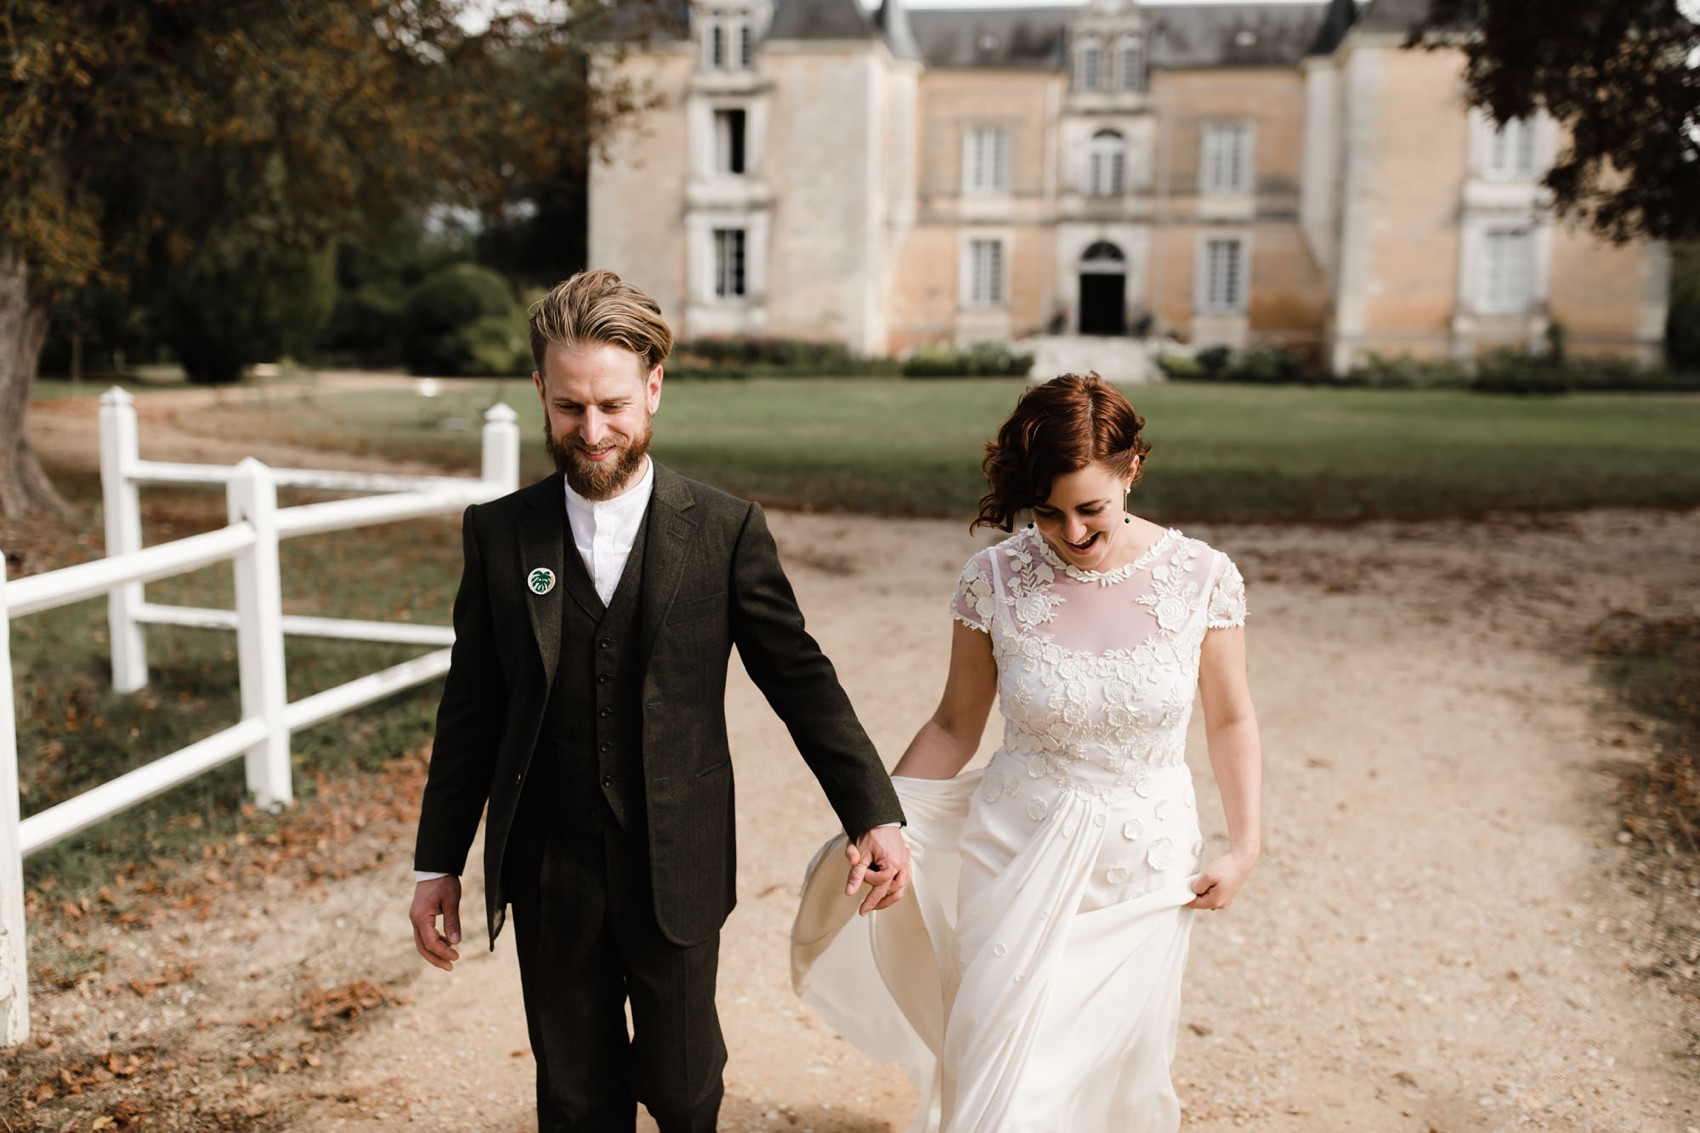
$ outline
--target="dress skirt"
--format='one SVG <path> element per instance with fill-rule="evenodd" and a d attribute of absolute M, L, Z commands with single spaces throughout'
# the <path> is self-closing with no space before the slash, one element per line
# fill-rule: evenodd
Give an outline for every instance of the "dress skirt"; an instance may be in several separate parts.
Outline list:
<path fill-rule="evenodd" d="M 999 751 L 986 768 L 949 780 L 893 779 L 906 812 L 915 875 L 909 899 L 864 919 L 854 915 L 860 898 L 843 895 L 843 836 L 825 845 L 810 864 L 792 940 L 793 981 L 798 993 L 839 1033 L 871 1058 L 905 1064 L 920 1098 L 910 1133 L 1175 1133 L 1181 1110 L 1170 1080 L 1192 911 L 1186 908 L 1202 851 L 1192 784 L 1185 763 L 1150 768 L 1131 778 L 1087 763 L 1059 770 L 1052 760 Z"/>

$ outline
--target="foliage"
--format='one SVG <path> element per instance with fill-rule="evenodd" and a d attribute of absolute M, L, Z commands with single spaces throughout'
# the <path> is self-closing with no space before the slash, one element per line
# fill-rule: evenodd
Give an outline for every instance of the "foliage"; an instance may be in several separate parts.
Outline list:
<path fill-rule="evenodd" d="M 10 0 L 0 26 L 9 77 L 0 97 L 0 310 L 28 310 L 28 332 L 0 339 L 0 399 L 32 382 L 50 309 L 91 282 L 149 298 L 169 292 L 189 261 L 213 256 L 214 264 L 193 266 L 198 291 L 238 265 L 261 273 L 321 251 L 348 232 L 374 228 L 409 209 L 446 202 L 495 214 L 584 170 L 597 129 L 638 106 L 628 85 L 591 81 L 583 50 L 606 6 L 576 0 L 476 22 L 462 18 L 487 7 L 472 0 L 349 0 L 343 3 L 277 4 L 267 0 Z M 21 419 L 0 415 L 0 511 L 46 505 L 49 492 L 32 455 L 19 464 Z M 209 371 L 229 371 L 231 343 L 208 353 L 198 327 L 193 348 Z"/>
<path fill-rule="evenodd" d="M 466 258 L 467 243 L 434 233 L 421 219 L 409 213 L 366 232 L 348 234 L 337 241 L 336 260 L 337 292 L 331 316 L 314 345 L 313 356 L 323 362 L 361 366 L 391 366 L 401 363 L 405 327 L 403 314 L 409 295 L 432 273 Z"/>
<path fill-rule="evenodd" d="M 998 343 L 975 343 L 964 351 L 944 346 L 923 347 L 904 359 L 901 366 L 903 376 L 911 378 L 965 377 L 1026 377 L 1033 367 L 1034 354 L 1013 352 L 1007 345 Z"/>
<path fill-rule="evenodd" d="M 1222 345 L 1207 347 L 1190 356 L 1172 352 L 1159 355 L 1156 365 L 1164 375 L 1173 381 L 1235 382 L 1261 384 L 1291 384 L 1308 380 L 1304 361 L 1298 354 L 1277 344 L 1256 344 L 1238 352 Z"/>
<path fill-rule="evenodd" d="M 334 299 L 334 256 L 329 248 L 316 252 L 298 251 L 267 263 L 221 262 L 222 258 L 209 253 L 177 264 L 157 305 L 157 329 L 161 337 L 171 344 L 191 383 L 218 384 L 236 382 L 246 364 L 256 360 L 303 356 L 329 317 Z"/>
<path fill-rule="evenodd" d="M 1432 0 L 1426 18 L 1412 29 L 1412 42 L 1463 47 L 1468 101 L 1503 123 L 1544 109 L 1564 127 L 1568 142 L 1545 179 L 1560 212 L 1581 218 L 1599 233 L 1619 243 L 1639 236 L 1673 241 L 1700 237 L 1700 142 L 1694 126 L 1700 119 L 1700 83 L 1693 60 L 1700 47 L 1700 28 L 1676 0 Z"/>
<path fill-rule="evenodd" d="M 525 333 L 515 297 L 506 279 L 490 269 L 466 262 L 444 267 L 424 280 L 408 297 L 402 315 L 401 357 L 413 373 L 453 376 L 530 372 L 529 361 L 516 371 L 509 365 L 516 355 L 510 341 L 517 333 L 523 353 Z"/>
<path fill-rule="evenodd" d="M 1407 353 L 1391 356 L 1370 352 L 1365 359 L 1337 380 L 1338 384 L 1390 389 L 1466 388 L 1471 384 L 1471 372 L 1465 367 L 1448 359 L 1418 359 Z"/>
<path fill-rule="evenodd" d="M 1181 353 L 1165 352 L 1158 356 L 1155 363 L 1159 371 L 1167 378 L 1174 381 L 1195 381 L 1204 380 L 1204 368 L 1195 356 Z"/>
<path fill-rule="evenodd" d="M 843 344 L 761 336 L 730 336 L 676 342 L 665 373 L 672 378 L 737 378 L 789 376 L 889 376 L 897 373 L 897 363 L 885 358 L 859 356 Z"/>

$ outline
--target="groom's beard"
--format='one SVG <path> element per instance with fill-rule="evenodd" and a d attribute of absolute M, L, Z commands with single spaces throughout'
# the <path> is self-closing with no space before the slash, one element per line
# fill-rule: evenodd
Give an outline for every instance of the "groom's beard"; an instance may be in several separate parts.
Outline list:
<path fill-rule="evenodd" d="M 625 489 L 642 465 L 651 443 L 653 431 L 650 417 L 646 414 L 641 433 L 633 437 L 610 437 L 602 448 L 616 450 L 611 458 L 603 461 L 590 461 L 584 457 L 584 448 L 573 441 L 563 442 L 553 434 L 547 418 L 544 423 L 545 445 L 558 471 L 564 473 L 569 486 L 583 498 L 593 500 L 608 499 Z"/>

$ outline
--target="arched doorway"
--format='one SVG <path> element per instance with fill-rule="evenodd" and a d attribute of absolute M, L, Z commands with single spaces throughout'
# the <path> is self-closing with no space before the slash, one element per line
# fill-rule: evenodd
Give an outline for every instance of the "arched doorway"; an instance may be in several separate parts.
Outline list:
<path fill-rule="evenodd" d="M 1099 241 L 1087 248 L 1081 259 L 1079 270 L 1079 333 L 1083 335 L 1122 335 L 1126 333 L 1126 283 L 1127 269 L 1125 256 L 1115 245 L 1106 241 Z"/>

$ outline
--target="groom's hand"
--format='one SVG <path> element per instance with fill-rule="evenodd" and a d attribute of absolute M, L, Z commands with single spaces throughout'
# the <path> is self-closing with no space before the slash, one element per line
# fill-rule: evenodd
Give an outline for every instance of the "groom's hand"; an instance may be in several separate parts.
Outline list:
<path fill-rule="evenodd" d="M 458 876 L 446 875 L 417 883 L 410 914 L 416 949 L 431 965 L 450 972 L 459 956 L 454 947 L 461 939 L 459 912 L 461 887 Z M 437 923 L 440 915 L 442 923 L 440 932 Z"/>
<path fill-rule="evenodd" d="M 872 887 L 858 910 L 862 915 L 889 907 L 903 898 L 910 882 L 911 873 L 910 854 L 898 825 L 873 828 L 845 848 L 850 867 L 846 887 L 846 895 L 853 895 L 865 884 Z"/>

